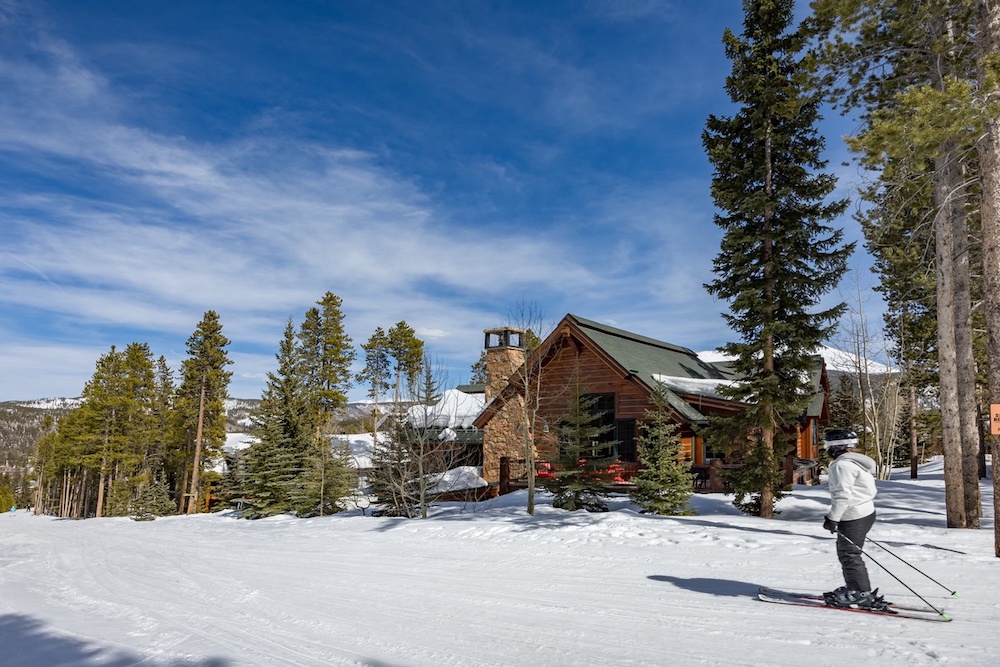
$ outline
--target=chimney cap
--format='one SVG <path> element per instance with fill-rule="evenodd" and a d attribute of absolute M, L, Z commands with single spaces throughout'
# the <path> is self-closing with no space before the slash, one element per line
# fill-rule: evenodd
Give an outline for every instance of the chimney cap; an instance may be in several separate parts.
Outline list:
<path fill-rule="evenodd" d="M 521 328 L 513 327 L 498 327 L 496 328 L 484 329 L 485 339 L 484 347 L 487 349 L 500 348 L 524 348 L 526 330 Z"/>

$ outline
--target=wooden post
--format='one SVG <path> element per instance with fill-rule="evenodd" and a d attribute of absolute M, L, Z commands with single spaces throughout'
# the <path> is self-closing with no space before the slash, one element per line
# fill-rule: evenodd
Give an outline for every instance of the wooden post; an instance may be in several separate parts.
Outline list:
<path fill-rule="evenodd" d="M 510 458 L 503 455 L 500 459 L 499 482 L 499 494 L 502 495 L 509 493 L 510 467 Z"/>

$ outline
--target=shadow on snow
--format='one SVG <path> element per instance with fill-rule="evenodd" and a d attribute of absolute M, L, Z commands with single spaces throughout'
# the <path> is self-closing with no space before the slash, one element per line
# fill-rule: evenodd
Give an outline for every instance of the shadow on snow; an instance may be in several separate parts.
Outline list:
<path fill-rule="evenodd" d="M 226 667 L 232 663 L 222 658 L 158 660 L 120 648 L 113 648 L 60 634 L 32 617 L 16 614 L 0 615 L 0 646 L 3 654 L 0 663 L 8 667 L 36 667 L 42 665 L 71 665 L 76 666 L 99 665 L 103 667 L 125 667 L 138 664 L 149 665 L 153 667 Z"/>

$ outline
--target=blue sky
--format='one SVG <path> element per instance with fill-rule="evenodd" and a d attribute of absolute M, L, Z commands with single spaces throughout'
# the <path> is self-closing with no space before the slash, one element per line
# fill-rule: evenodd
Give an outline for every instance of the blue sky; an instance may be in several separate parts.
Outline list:
<path fill-rule="evenodd" d="M 731 67 L 720 44 L 723 28 L 741 29 L 741 3 L 638 0 L 551 2 L 344 2 L 0 0 L 0 401 L 77 395 L 109 346 L 142 341 L 178 368 L 186 341 L 206 310 L 217 310 L 230 343 L 233 397 L 258 397 L 288 316 L 296 321 L 328 290 L 343 298 L 347 331 L 359 347 L 376 329 L 404 320 L 413 326 L 452 385 L 465 382 L 483 344 L 482 329 L 505 323 L 518 303 L 533 303 L 552 324 L 568 312 L 698 350 L 714 348 L 731 338 L 720 315 L 726 307 L 705 292 L 721 234 L 712 223 L 711 171 L 700 142 L 705 118 L 732 111 L 722 84 Z M 824 121 L 831 169 L 841 174 L 845 194 L 858 182 L 840 137 L 848 131 L 843 120 Z M 851 241 L 860 235 L 848 214 L 842 222 Z"/>

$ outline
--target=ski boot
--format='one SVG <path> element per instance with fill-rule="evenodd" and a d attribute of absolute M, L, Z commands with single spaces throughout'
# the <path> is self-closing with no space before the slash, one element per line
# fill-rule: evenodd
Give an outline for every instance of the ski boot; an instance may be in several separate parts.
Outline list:
<path fill-rule="evenodd" d="M 878 590 L 870 591 L 861 591 L 853 590 L 843 586 L 831 592 L 827 592 L 823 594 L 826 604 L 830 606 L 876 611 L 888 611 L 889 604 L 885 601 L 883 596 L 878 596 Z"/>

